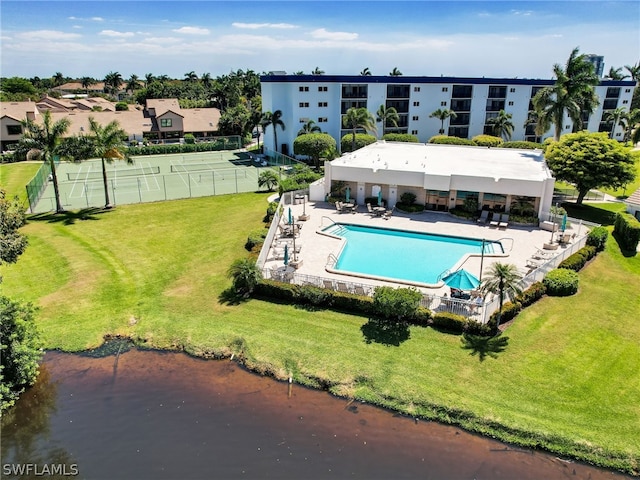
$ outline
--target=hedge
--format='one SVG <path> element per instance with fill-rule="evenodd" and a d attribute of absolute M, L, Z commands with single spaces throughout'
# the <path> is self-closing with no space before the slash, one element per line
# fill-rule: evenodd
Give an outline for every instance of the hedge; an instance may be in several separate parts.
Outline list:
<path fill-rule="evenodd" d="M 593 228 L 589 233 L 586 241 L 586 245 L 595 247 L 597 252 L 603 251 L 606 245 L 609 233 L 606 227 L 599 226 Z"/>
<path fill-rule="evenodd" d="M 428 143 L 439 144 L 465 145 L 475 146 L 477 144 L 471 140 L 453 136 L 440 135 L 436 135 L 429 139 Z"/>
<path fill-rule="evenodd" d="M 631 214 L 624 212 L 617 212 L 613 232 L 622 250 L 624 250 L 632 252 L 637 250 L 638 244 L 640 241 L 640 222 Z"/>
<path fill-rule="evenodd" d="M 501 146 L 504 142 L 502 138 L 500 137 L 489 135 L 477 135 L 472 138 L 472 140 L 476 145 L 480 146 L 493 147 L 497 147 Z"/>
<path fill-rule="evenodd" d="M 504 148 L 527 149 L 538 149 L 542 150 L 543 146 L 541 143 L 530 142 L 526 141 L 508 141 L 500 145 L 500 148 Z"/>
<path fill-rule="evenodd" d="M 361 133 L 357 133 L 355 137 L 355 150 L 362 148 L 377 141 L 376 137 L 372 135 Z M 340 146 L 342 154 L 343 153 L 352 151 L 352 133 L 345 135 L 341 138 Z"/>
<path fill-rule="evenodd" d="M 409 134 L 393 133 L 387 133 L 382 136 L 382 140 L 394 142 L 418 143 L 420 142 L 417 136 Z"/>
<path fill-rule="evenodd" d="M 521 304 L 522 308 L 528 307 L 543 297 L 546 292 L 546 288 L 542 282 L 535 282 L 528 288 L 515 297 L 515 301 Z"/>
<path fill-rule="evenodd" d="M 436 329 L 451 333 L 463 333 L 467 324 L 467 319 L 463 316 L 448 312 L 439 312 L 432 316 L 431 326 Z"/>
<path fill-rule="evenodd" d="M 549 272 L 544 278 L 543 282 L 546 288 L 548 296 L 569 296 L 574 294 L 578 291 L 579 277 L 576 271 L 563 268 L 559 268 Z"/>
<path fill-rule="evenodd" d="M 594 257 L 596 253 L 596 248 L 593 246 L 586 246 L 581 249 L 564 260 L 558 265 L 558 268 L 564 268 L 575 271 L 577 272 L 583 268 L 587 261 Z"/>
<path fill-rule="evenodd" d="M 187 153 L 213 151 L 227 150 L 231 148 L 235 149 L 241 147 L 235 142 L 230 142 L 226 137 L 209 142 L 204 142 L 191 144 L 187 143 L 182 144 L 178 143 L 174 144 L 152 145 L 130 147 L 128 150 L 129 155 L 134 156 L 157 155 L 177 153 Z"/>
<path fill-rule="evenodd" d="M 503 304 L 500 317 L 500 322 L 503 323 L 511 320 L 516 317 L 518 313 L 522 310 L 522 304 L 517 301 L 513 302 L 508 301 Z M 490 322 L 497 323 L 498 311 L 497 311 L 492 314 L 490 318 Z"/>

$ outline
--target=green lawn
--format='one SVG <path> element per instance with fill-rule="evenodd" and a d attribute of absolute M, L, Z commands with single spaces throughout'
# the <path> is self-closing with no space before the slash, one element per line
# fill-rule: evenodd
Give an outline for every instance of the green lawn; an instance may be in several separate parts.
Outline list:
<path fill-rule="evenodd" d="M 28 201 L 25 187 L 41 166 L 42 162 L 29 162 L 17 165 L 13 164 L 0 164 L 0 187 L 10 193 L 11 196 L 18 195 L 21 201 L 28 207 Z"/>
<path fill-rule="evenodd" d="M 248 232 L 260 227 L 267 204 L 265 194 L 243 194 L 120 207 L 106 213 L 90 211 L 74 215 L 33 217 L 24 229 L 31 244 L 17 264 L 3 267 L 3 294 L 37 303 L 41 308 L 38 319 L 47 347 L 73 351 L 99 346 L 106 334 L 131 336 L 141 345 L 159 348 L 182 348 L 196 355 L 228 355 L 235 351 L 252 368 L 284 378 L 291 374 L 301 383 L 328 387 L 336 394 L 356 397 L 413 414 L 457 423 L 470 429 L 529 446 L 540 446 L 599 464 L 637 473 L 640 465 L 640 388 L 639 257 L 624 258 L 611 238 L 606 251 L 580 273 L 581 282 L 579 294 L 568 298 L 546 298 L 523 312 L 504 334 L 510 338 L 505 352 L 483 361 L 461 348 L 460 337 L 411 326 L 408 339 L 396 347 L 366 341 L 361 329 L 367 318 L 324 310 L 310 311 L 299 307 L 252 299 L 238 305 L 226 304 L 224 292 L 231 284 L 224 274 L 232 261 L 247 254 L 243 248 Z"/>

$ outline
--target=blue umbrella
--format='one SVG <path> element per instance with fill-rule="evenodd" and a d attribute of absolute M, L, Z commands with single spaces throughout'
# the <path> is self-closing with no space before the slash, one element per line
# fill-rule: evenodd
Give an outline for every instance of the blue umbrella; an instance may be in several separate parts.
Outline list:
<path fill-rule="evenodd" d="M 567 220 L 567 216 L 565 213 L 563 216 L 561 227 L 561 231 L 564 232 L 566 230 Z"/>
<path fill-rule="evenodd" d="M 288 245 L 285 245 L 284 250 L 284 265 L 288 265 L 289 261 L 289 256 Z"/>
<path fill-rule="evenodd" d="M 378 193 L 378 206 L 382 206 L 382 192 L 381 189 Z"/>
<path fill-rule="evenodd" d="M 347 187 L 346 190 L 346 202 L 349 203 L 350 199 L 350 187 Z"/>
<path fill-rule="evenodd" d="M 293 219 L 292 212 L 291 208 L 289 206 L 288 215 L 288 223 L 291 224 L 293 223 Z"/>
<path fill-rule="evenodd" d="M 447 286 L 460 290 L 472 290 L 476 288 L 480 285 L 480 281 L 473 275 L 467 271 L 462 269 L 449 274 L 442 279 Z"/>

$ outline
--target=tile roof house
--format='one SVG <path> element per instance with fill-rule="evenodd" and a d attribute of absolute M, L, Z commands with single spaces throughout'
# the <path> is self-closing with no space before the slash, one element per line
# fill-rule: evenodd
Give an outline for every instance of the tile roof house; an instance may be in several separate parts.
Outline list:
<path fill-rule="evenodd" d="M 22 137 L 23 130 L 22 129 L 21 121 L 27 119 L 35 121 L 39 114 L 38 108 L 35 102 L 0 102 L 0 151 L 5 152 L 10 145 L 18 142 Z"/>
<path fill-rule="evenodd" d="M 626 211 L 631 214 L 635 216 L 640 221 L 640 187 L 628 197 L 624 202 L 626 205 Z"/>

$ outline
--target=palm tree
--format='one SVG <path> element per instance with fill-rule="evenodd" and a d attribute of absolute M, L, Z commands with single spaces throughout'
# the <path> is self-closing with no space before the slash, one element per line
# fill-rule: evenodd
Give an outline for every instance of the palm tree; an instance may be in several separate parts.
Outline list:
<path fill-rule="evenodd" d="M 264 113 L 262 119 L 261 124 L 265 133 L 268 126 L 273 126 L 274 142 L 274 150 L 277 154 L 278 151 L 277 134 L 277 127 L 280 126 L 284 132 L 285 128 L 285 124 L 281 119 L 282 115 L 282 111 L 277 109 L 274 113 L 268 111 Z"/>
<path fill-rule="evenodd" d="M 429 118 L 438 118 L 441 122 L 441 127 L 438 134 L 443 135 L 445 131 L 444 126 L 444 121 L 449 118 L 454 119 L 458 116 L 454 111 L 447 109 L 438 109 L 429 115 Z"/>
<path fill-rule="evenodd" d="M 129 164 L 133 163 L 132 159 L 128 156 L 126 147 L 122 139 L 126 137 L 126 133 L 120 127 L 119 123 L 115 120 L 104 126 L 98 123 L 93 117 L 88 117 L 91 141 L 93 145 L 93 151 L 94 155 L 101 158 L 103 180 L 105 196 L 105 208 L 111 208 L 110 200 L 108 190 L 108 185 L 106 167 L 106 163 L 112 163 L 115 159 L 126 160 Z"/>
<path fill-rule="evenodd" d="M 255 261 L 254 261 L 249 258 L 242 258 L 234 261 L 229 268 L 227 272 L 227 277 L 232 279 L 233 286 L 236 292 L 244 294 L 244 296 L 249 296 L 253 291 L 262 278 L 262 275 Z"/>
<path fill-rule="evenodd" d="M 325 72 L 318 67 L 316 67 L 311 73 L 311 75 L 323 75 Z"/>
<path fill-rule="evenodd" d="M 392 71 L 388 74 L 391 76 L 401 76 L 403 75 L 401 71 L 396 67 L 394 67 Z"/>
<path fill-rule="evenodd" d="M 485 297 L 490 293 L 499 296 L 499 306 L 496 329 L 500 326 L 501 313 L 505 296 L 512 300 L 523 291 L 519 285 L 521 277 L 516 266 L 512 264 L 505 264 L 497 262 L 490 266 L 486 272 L 480 288 Z"/>
<path fill-rule="evenodd" d="M 321 128 L 319 126 L 315 125 L 315 121 L 312 120 L 308 120 L 298 132 L 297 135 L 298 136 L 311 133 L 319 133 L 321 132 Z"/>
<path fill-rule="evenodd" d="M 488 124 L 492 125 L 492 134 L 510 141 L 514 126 L 511 120 L 512 118 L 512 114 L 506 113 L 505 110 L 500 110 L 497 116 L 488 120 Z"/>
<path fill-rule="evenodd" d="M 624 121 L 624 127 L 625 131 L 623 140 L 626 142 L 632 140 L 634 145 L 640 141 L 640 109 L 634 109 L 625 114 Z"/>
<path fill-rule="evenodd" d="M 132 74 L 127 81 L 125 88 L 125 91 L 131 91 L 132 96 L 136 89 L 141 88 L 141 84 L 137 75 L 133 74 Z"/>
<path fill-rule="evenodd" d="M 295 74 L 293 75 L 304 75 L 304 71 L 297 71 L 293 73 Z"/>
<path fill-rule="evenodd" d="M 90 86 L 96 84 L 97 82 L 91 77 L 85 77 L 87 76 L 83 77 L 80 80 L 82 88 L 86 90 L 84 92 L 88 94 L 88 90 Z"/>
<path fill-rule="evenodd" d="M 630 77 L 628 76 L 630 75 L 624 75 L 622 72 L 622 67 L 615 68 L 611 66 L 609 72 L 606 77 L 612 80 L 623 80 Z"/>
<path fill-rule="evenodd" d="M 565 111 L 573 123 L 573 130 L 579 130 L 583 127 L 582 116 L 584 112 L 592 113 L 598 105 L 598 99 L 594 87 L 600 82 L 594 71 L 593 65 L 586 60 L 586 55 L 578 55 L 579 49 L 575 48 L 571 54 L 564 69 L 559 64 L 555 64 L 553 68 L 556 80 L 553 86 L 542 88 L 535 96 L 532 101 L 538 116 L 539 123 L 536 129 L 536 134 L 542 135 L 551 125 L 555 126 L 554 140 L 558 141 L 562 132 Z"/>
<path fill-rule="evenodd" d="M 393 107 L 386 108 L 385 105 L 380 105 L 380 106 L 376 113 L 376 123 L 381 122 L 382 126 L 382 134 L 384 135 L 385 126 L 390 122 L 394 127 L 398 127 L 399 116 L 396 109 Z"/>
<path fill-rule="evenodd" d="M 631 79 L 637 82 L 640 82 L 640 62 L 636 63 L 638 64 L 632 65 L 625 65 L 624 68 L 629 72 Z"/>
<path fill-rule="evenodd" d="M 190 72 L 184 74 L 185 79 L 184 80 L 184 81 L 189 82 L 194 82 L 198 80 L 198 76 L 197 75 L 194 71 L 190 71 Z"/>
<path fill-rule="evenodd" d="M 54 189 L 56 205 L 56 212 L 59 213 L 64 211 L 61 204 L 54 157 L 59 147 L 61 139 L 68 129 L 71 121 L 67 118 L 63 118 L 52 124 L 51 110 L 45 110 L 42 115 L 42 123 L 37 125 L 34 121 L 27 119 L 21 122 L 24 128 L 24 133 L 23 138 L 19 141 L 21 148 L 26 150 L 35 149 L 40 150 L 43 154 L 45 162 L 49 162 Z"/>
<path fill-rule="evenodd" d="M 260 173 L 258 180 L 258 185 L 261 189 L 261 187 L 266 187 L 269 191 L 273 191 L 278 184 L 279 180 L 278 177 L 274 171 L 270 169 L 267 169 Z"/>
<path fill-rule="evenodd" d="M 372 74 L 369 68 L 367 67 L 365 67 L 360 73 L 361 76 L 371 76 Z"/>
<path fill-rule="evenodd" d="M 52 78 L 53 84 L 54 87 L 58 87 L 64 84 L 65 79 L 64 75 L 60 72 L 56 72 Z"/>
<path fill-rule="evenodd" d="M 213 80 L 210 73 L 206 72 L 201 75 L 200 79 L 204 87 L 207 88 L 211 86 L 213 82 Z"/>
<path fill-rule="evenodd" d="M 611 130 L 609 136 L 610 139 L 613 139 L 614 130 L 619 124 L 625 129 L 628 111 L 623 107 L 619 107 L 615 109 L 610 111 L 609 111 L 603 116 L 603 120 L 608 123 L 611 123 Z"/>
<path fill-rule="evenodd" d="M 145 87 L 148 87 L 152 82 L 156 80 L 155 76 L 151 73 L 147 73 L 146 75 L 145 73 L 145 79 L 144 84 L 145 82 Z"/>
<path fill-rule="evenodd" d="M 376 132 L 376 124 L 375 119 L 371 113 L 364 107 L 358 108 L 350 107 L 342 119 L 342 123 L 344 127 L 352 130 L 352 151 L 355 151 L 356 141 L 356 134 L 358 129 L 363 129 L 367 132 Z"/>
<path fill-rule="evenodd" d="M 116 95 L 124 82 L 120 73 L 118 72 L 109 72 L 104 79 L 105 89 L 112 94 Z"/>

